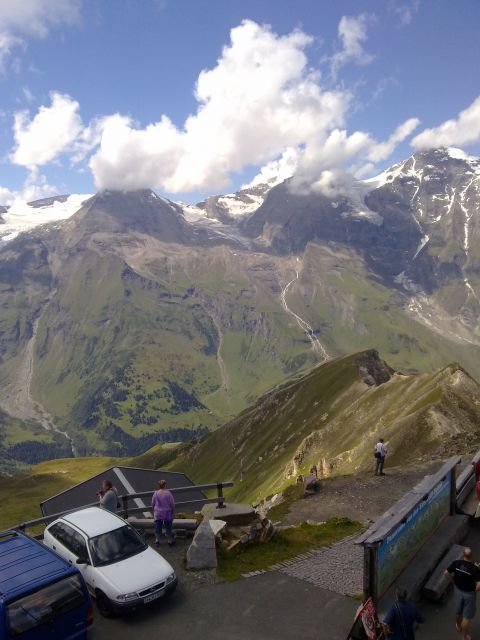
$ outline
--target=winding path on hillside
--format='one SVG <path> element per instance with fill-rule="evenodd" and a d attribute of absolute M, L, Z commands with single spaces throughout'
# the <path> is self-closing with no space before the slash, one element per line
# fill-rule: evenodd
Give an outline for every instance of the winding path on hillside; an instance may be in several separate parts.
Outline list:
<path fill-rule="evenodd" d="M 315 334 L 313 329 L 310 324 L 296 313 L 288 306 L 287 299 L 287 293 L 299 279 L 301 273 L 297 267 L 295 270 L 295 277 L 286 284 L 282 291 L 281 296 L 282 306 L 287 313 L 294 318 L 298 325 L 305 334 L 311 343 L 313 350 L 323 358 L 323 362 L 327 361 L 330 357 L 322 343 L 319 340 Z M 297 264 L 300 260 L 297 256 Z"/>

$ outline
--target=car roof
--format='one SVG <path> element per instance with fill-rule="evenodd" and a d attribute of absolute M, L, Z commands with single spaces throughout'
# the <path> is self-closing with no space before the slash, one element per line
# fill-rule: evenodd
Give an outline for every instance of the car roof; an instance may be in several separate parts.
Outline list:
<path fill-rule="evenodd" d="M 19 532 L 7 532 L 0 535 L 0 597 L 8 600 L 64 577 L 77 574 L 78 570 L 38 541 Z"/>
<path fill-rule="evenodd" d="M 62 516 L 59 520 L 63 521 L 76 527 L 89 537 L 94 537 L 111 531 L 120 527 L 125 526 L 126 522 L 121 518 L 115 514 L 107 510 L 96 507 L 89 507 Z"/>

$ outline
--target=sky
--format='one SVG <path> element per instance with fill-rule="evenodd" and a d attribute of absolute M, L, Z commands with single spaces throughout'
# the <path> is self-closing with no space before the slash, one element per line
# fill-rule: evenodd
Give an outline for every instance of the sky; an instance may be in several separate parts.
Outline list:
<path fill-rule="evenodd" d="M 293 176 L 299 188 L 332 191 L 346 180 L 367 178 L 420 149 L 442 146 L 458 147 L 473 155 L 480 155 L 480 75 L 479 0 L 364 0 L 144 0 L 0 0 L 0 205 L 63 193 L 93 193 L 99 189 L 152 189 L 173 199 L 194 203 L 206 195 L 225 193 L 277 176 Z"/>

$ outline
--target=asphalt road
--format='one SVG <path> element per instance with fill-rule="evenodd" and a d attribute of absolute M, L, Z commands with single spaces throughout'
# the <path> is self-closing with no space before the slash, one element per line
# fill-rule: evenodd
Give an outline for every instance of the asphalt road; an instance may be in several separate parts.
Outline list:
<path fill-rule="evenodd" d="M 269 572 L 258 576 L 229 583 L 212 584 L 189 592 L 180 587 L 172 596 L 139 613 L 109 620 L 96 615 L 96 639 L 103 640 L 147 640 L 164 637 L 193 640 L 259 640 L 345 640 L 359 603 L 351 599 L 311 585 L 295 578 L 276 572 Z"/>

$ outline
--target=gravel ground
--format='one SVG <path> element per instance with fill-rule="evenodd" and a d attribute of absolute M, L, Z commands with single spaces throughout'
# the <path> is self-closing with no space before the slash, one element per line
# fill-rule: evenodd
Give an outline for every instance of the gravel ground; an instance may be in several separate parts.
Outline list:
<path fill-rule="evenodd" d="M 335 477 L 321 482 L 321 487 L 318 493 L 293 503 L 289 514 L 282 519 L 282 525 L 290 525 L 308 521 L 313 522 L 321 522 L 336 516 L 346 516 L 367 526 L 381 515 L 396 501 L 423 479 L 425 475 L 433 473 L 442 465 L 442 461 L 430 461 L 430 462 L 408 467 L 385 468 L 386 475 L 382 477 L 376 477 L 373 473 L 369 474 Z"/>

